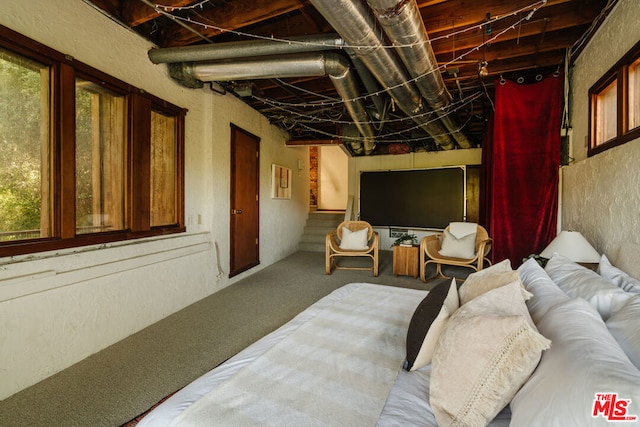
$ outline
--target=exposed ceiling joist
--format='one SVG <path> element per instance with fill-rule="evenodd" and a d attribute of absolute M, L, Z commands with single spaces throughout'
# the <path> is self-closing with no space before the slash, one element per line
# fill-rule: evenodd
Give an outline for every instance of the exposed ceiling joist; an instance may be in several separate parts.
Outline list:
<path fill-rule="evenodd" d="M 450 108 L 466 137 L 476 145 L 481 144 L 485 125 L 492 110 L 493 81 L 499 77 L 511 78 L 551 73 L 564 68 L 567 53 L 614 4 L 615 0 L 480 0 L 471 2 L 463 0 L 399 0 L 394 10 L 399 11 L 416 4 L 438 65 L 437 69 L 454 101 Z M 336 29 L 332 27 L 311 0 L 152 0 L 85 0 L 153 42 L 160 48 L 237 42 L 259 38 L 285 40 L 300 36 L 336 33 Z M 290 143 L 316 141 L 318 145 L 341 140 L 344 128 L 352 129 L 354 124 L 328 76 L 299 76 L 293 77 L 220 82 L 228 92 L 237 95 L 291 135 Z M 432 136 L 420 131 L 406 112 L 401 110 L 379 83 L 373 82 L 378 88 L 375 96 L 366 96 L 372 92 L 371 84 L 359 79 L 357 86 L 376 132 L 377 145 L 383 153 L 385 144 L 405 144 L 415 151 L 439 149 Z M 352 61 L 358 59 L 354 52 L 338 49 L 337 53 Z M 488 74 L 483 77 L 478 74 L 479 64 L 486 60 Z M 368 8 L 375 0 L 350 0 Z M 158 10 L 152 6 L 159 2 Z"/>

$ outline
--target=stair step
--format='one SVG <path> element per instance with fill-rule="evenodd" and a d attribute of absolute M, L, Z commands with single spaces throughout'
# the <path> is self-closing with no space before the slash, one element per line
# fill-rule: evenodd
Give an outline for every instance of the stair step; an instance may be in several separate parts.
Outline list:
<path fill-rule="evenodd" d="M 319 252 L 325 252 L 325 245 L 323 242 L 322 244 L 316 243 L 300 242 L 298 246 L 298 250 L 302 251 Z"/>
<path fill-rule="evenodd" d="M 335 224 L 331 226 L 327 226 L 315 225 L 317 224 L 310 225 L 308 224 L 304 229 L 304 234 L 319 234 L 324 236 L 327 232 L 331 230 L 335 230 L 337 226 L 337 224 Z"/>
<path fill-rule="evenodd" d="M 328 232 L 336 229 L 339 224 L 344 220 L 344 212 L 337 211 L 313 211 L 309 213 L 304 231 L 299 243 L 298 249 L 304 251 L 325 252 L 325 239 Z"/>
<path fill-rule="evenodd" d="M 323 245 L 325 244 L 326 238 L 326 233 L 324 234 L 304 234 L 301 238 L 300 242 L 309 243 L 319 243 Z"/>

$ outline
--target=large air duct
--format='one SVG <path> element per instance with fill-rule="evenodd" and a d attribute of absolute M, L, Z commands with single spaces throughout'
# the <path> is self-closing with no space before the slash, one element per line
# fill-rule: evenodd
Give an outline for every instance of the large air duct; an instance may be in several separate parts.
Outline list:
<path fill-rule="evenodd" d="M 364 146 L 364 154 L 371 154 L 375 146 L 373 129 L 368 115 L 360 99 L 356 83 L 351 73 L 349 61 L 345 57 L 333 52 L 316 52 L 312 53 L 259 57 L 254 57 L 208 62 L 185 62 L 169 64 L 172 77 L 188 85 L 192 82 L 225 81 L 296 77 L 307 77 L 328 75 L 332 81 L 338 93 L 345 102 L 345 107 L 363 137 L 362 142 L 358 140 L 345 141 L 352 146 L 354 153 L 361 154 Z"/>
<path fill-rule="evenodd" d="M 432 48 L 421 16 L 415 0 L 367 0 L 381 26 L 394 46 L 406 68 L 414 79 L 419 90 L 430 106 L 438 115 L 444 125 L 461 148 L 471 148 L 472 144 L 460 130 L 454 119 L 446 113 L 452 99 L 443 81 L 435 55 Z"/>
<path fill-rule="evenodd" d="M 376 28 L 376 23 L 365 3 L 359 0 L 309 0 L 347 43 L 396 102 L 397 106 L 401 109 L 432 137 L 437 145 L 444 149 L 452 149 L 456 147 L 447 130 L 442 127 L 437 115 L 430 115 L 422 102 L 422 96 L 413 83 L 409 82 L 410 78 L 402 66 L 393 55 L 393 51 L 388 48 Z"/>
<path fill-rule="evenodd" d="M 167 48 L 152 48 L 148 53 L 149 58 L 154 64 L 165 63 L 208 61 L 237 58 L 311 52 L 333 50 L 344 47 L 345 43 L 343 39 L 335 35 L 320 35 L 316 36 L 289 37 L 286 42 L 264 39 L 191 46 Z"/>

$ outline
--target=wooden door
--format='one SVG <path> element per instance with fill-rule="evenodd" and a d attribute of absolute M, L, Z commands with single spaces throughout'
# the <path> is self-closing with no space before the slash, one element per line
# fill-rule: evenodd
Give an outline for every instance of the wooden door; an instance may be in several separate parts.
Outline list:
<path fill-rule="evenodd" d="M 259 138 L 233 125 L 231 125 L 231 173 L 230 204 L 231 208 L 230 223 L 230 278 L 259 264 Z"/>

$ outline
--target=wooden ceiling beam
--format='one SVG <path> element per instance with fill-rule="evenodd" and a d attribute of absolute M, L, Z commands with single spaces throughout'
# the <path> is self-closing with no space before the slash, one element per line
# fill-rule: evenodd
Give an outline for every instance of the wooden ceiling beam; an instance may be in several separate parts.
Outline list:
<path fill-rule="evenodd" d="M 530 21 L 526 21 L 501 35 L 497 41 L 512 40 L 537 34 L 543 31 L 555 31 L 578 26 L 589 25 L 598 14 L 600 9 L 591 3 L 584 5 L 579 14 L 575 13 L 575 5 L 565 4 L 552 8 L 546 8 L 539 11 Z M 436 55 L 446 53 L 454 53 L 454 49 L 458 54 L 463 53 L 465 49 L 472 49 L 482 44 L 485 40 L 510 28 L 516 24 L 520 18 L 513 16 L 492 24 L 491 35 L 484 35 L 480 29 L 471 30 L 456 36 L 445 37 L 445 34 L 430 33 L 431 45 Z"/>
<path fill-rule="evenodd" d="M 91 2 L 98 8 L 102 10 L 106 13 L 124 22 L 121 13 L 121 8 L 119 4 L 118 0 L 92 0 Z"/>
<path fill-rule="evenodd" d="M 549 69 L 564 65 L 565 54 L 564 50 L 555 51 L 542 52 L 534 56 L 523 56 L 515 58 L 506 59 L 489 62 L 488 67 L 489 76 L 482 79 L 485 82 L 490 81 L 494 78 L 503 74 L 506 76 L 516 75 L 520 72 L 530 74 L 542 69 Z M 478 74 L 478 68 L 477 64 L 469 64 L 459 67 L 458 81 L 462 83 L 477 80 L 478 86 L 463 86 L 464 93 L 470 93 L 482 90 Z M 457 96 L 457 89 L 455 83 L 455 79 L 445 74 L 443 77 L 448 88 L 451 92 Z"/>
<path fill-rule="evenodd" d="M 252 0 L 235 0 L 222 6 L 200 12 L 193 20 L 212 27 L 206 27 L 196 24 L 192 24 L 198 32 L 208 37 L 213 37 L 230 30 L 235 30 L 294 11 L 298 10 L 304 6 L 297 0 L 271 0 L 267 2 Z M 198 37 L 184 28 L 173 23 L 171 30 L 165 32 L 165 45 L 169 47 L 187 45 L 201 41 Z"/>
<path fill-rule="evenodd" d="M 123 21 L 132 27 L 137 26 L 157 18 L 162 15 L 152 7 L 138 0 L 129 0 L 123 8 L 122 15 Z M 197 2 L 193 0 L 163 0 L 160 2 L 163 6 L 174 7 L 178 8 L 181 7 L 189 6 Z"/>
<path fill-rule="evenodd" d="M 561 50 L 570 47 L 575 41 L 577 37 L 575 31 L 571 29 L 567 29 L 546 33 L 543 38 L 542 34 L 535 34 L 530 36 L 517 39 L 506 40 L 486 46 L 486 49 L 472 50 L 459 61 L 455 61 L 451 62 L 451 54 L 445 52 L 436 56 L 439 64 L 448 64 L 447 68 L 456 67 L 460 64 L 472 63 L 476 64 L 483 60 L 491 62 L 498 60 L 505 60 L 525 56 L 535 55 L 541 52 Z"/>
<path fill-rule="evenodd" d="M 472 1 L 458 0 L 456 1 L 449 1 L 428 7 L 423 7 L 420 11 L 422 17 L 426 28 L 429 33 L 446 32 L 451 32 L 458 29 L 480 24 L 486 21 L 488 12 L 492 18 L 500 16 L 512 14 L 516 11 L 523 9 L 527 12 L 534 9 L 530 7 L 533 4 L 538 4 L 539 8 L 537 13 L 549 7 L 572 1 L 570 0 L 548 0 L 546 5 L 542 6 L 531 0 L 491 0 L 490 4 L 483 1 Z M 575 0 L 573 3 L 575 8 Z"/>

